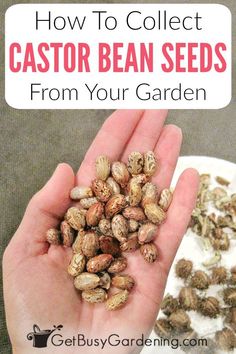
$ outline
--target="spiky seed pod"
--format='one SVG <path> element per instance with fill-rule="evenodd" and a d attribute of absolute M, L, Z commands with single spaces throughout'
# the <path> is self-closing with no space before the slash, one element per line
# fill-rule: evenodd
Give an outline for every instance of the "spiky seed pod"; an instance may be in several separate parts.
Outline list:
<path fill-rule="evenodd" d="M 226 282 L 227 278 L 227 272 L 226 268 L 221 266 L 222 267 L 216 267 L 212 268 L 212 272 L 211 279 L 212 284 L 222 284 Z"/>
<path fill-rule="evenodd" d="M 188 315 L 184 310 L 180 309 L 176 310 L 178 311 L 172 313 L 169 317 L 169 320 L 172 327 L 178 331 L 186 331 L 190 326 L 190 319 Z"/>
<path fill-rule="evenodd" d="M 163 338 L 167 338 L 171 337 L 172 332 L 173 334 L 173 329 L 168 320 L 164 318 L 159 318 L 161 319 L 156 320 L 154 328 L 155 333 L 160 337 Z"/>
<path fill-rule="evenodd" d="M 176 311 L 179 307 L 179 305 L 178 300 L 171 295 L 167 294 L 162 301 L 161 305 L 161 309 L 164 314 L 168 316 L 172 313 Z"/>
<path fill-rule="evenodd" d="M 193 265 L 192 261 L 184 259 L 180 259 L 177 263 L 175 267 L 175 271 L 177 276 L 184 279 L 187 279 L 190 275 L 192 271 Z"/>
<path fill-rule="evenodd" d="M 184 287 L 180 290 L 179 297 L 179 302 L 181 307 L 185 310 L 196 310 L 198 305 L 198 297 L 195 290 L 190 287 Z"/>
<path fill-rule="evenodd" d="M 234 349 L 236 346 L 236 339 L 235 335 L 232 330 L 231 330 L 228 328 L 224 328 L 220 331 L 217 331 L 215 335 L 215 339 L 217 343 L 217 344 L 221 350 L 229 351 Z"/>
<path fill-rule="evenodd" d="M 208 288 L 210 284 L 210 280 L 207 274 L 203 271 L 199 270 L 200 271 L 196 271 L 191 278 L 190 285 L 191 283 L 191 286 L 200 290 L 203 290 Z"/>
<path fill-rule="evenodd" d="M 228 287 L 229 288 L 225 288 L 223 292 L 223 296 L 224 302 L 228 305 L 232 306 L 236 306 L 236 288 Z"/>
<path fill-rule="evenodd" d="M 199 311 L 203 314 L 201 315 L 207 316 L 213 318 L 217 317 L 217 314 L 218 316 L 220 312 L 220 308 L 219 301 L 214 297 L 210 297 L 212 296 L 199 300 Z"/>

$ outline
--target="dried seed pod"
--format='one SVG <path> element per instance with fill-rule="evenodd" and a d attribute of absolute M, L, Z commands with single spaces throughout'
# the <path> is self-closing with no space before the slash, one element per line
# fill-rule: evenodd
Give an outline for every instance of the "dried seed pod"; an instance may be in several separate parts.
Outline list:
<path fill-rule="evenodd" d="M 199 302 L 199 311 L 200 311 L 202 315 L 207 316 L 213 318 L 217 317 L 217 314 L 218 316 L 220 312 L 220 308 L 219 301 L 214 297 L 211 296 L 203 299 Z"/>
<path fill-rule="evenodd" d="M 143 155 L 139 152 L 133 152 L 128 156 L 128 160 L 127 167 L 129 172 L 133 175 L 137 175 L 141 173 L 143 168 L 144 162 Z"/>
<path fill-rule="evenodd" d="M 102 254 L 98 255 L 89 259 L 86 266 L 89 273 L 97 273 L 102 271 L 108 268 L 111 263 L 113 259 L 113 256 L 110 254 Z"/>
<path fill-rule="evenodd" d="M 127 259 L 124 257 L 120 257 L 115 259 L 111 262 L 111 263 L 107 270 L 110 273 L 119 273 L 123 271 L 124 271 L 127 266 Z"/>
<path fill-rule="evenodd" d="M 231 183 L 229 181 L 222 177 L 219 176 L 218 175 L 215 179 L 217 183 L 221 184 L 222 185 L 227 186 Z"/>
<path fill-rule="evenodd" d="M 146 204 L 155 203 L 156 205 L 158 198 L 158 190 L 156 185 L 150 182 L 148 182 L 143 186 L 142 191 L 142 200 L 141 204 L 144 209 Z"/>
<path fill-rule="evenodd" d="M 74 254 L 72 258 L 68 267 L 68 273 L 74 277 L 78 275 L 84 271 L 85 265 L 86 264 L 85 257 L 82 253 L 76 253 L 78 254 Z"/>
<path fill-rule="evenodd" d="M 144 154 L 144 165 L 143 169 L 144 173 L 148 176 L 153 176 L 155 173 L 157 166 L 156 159 L 154 153 L 151 151 L 149 151 Z"/>
<path fill-rule="evenodd" d="M 131 220 L 127 220 L 128 226 L 128 228 L 129 232 L 133 233 L 133 232 L 137 231 L 139 227 L 139 223 L 135 220 L 133 219 L 129 219 Z"/>
<path fill-rule="evenodd" d="M 107 156 L 103 155 L 99 155 L 101 156 L 98 156 L 95 163 L 96 171 L 96 175 L 97 179 L 99 179 L 105 181 L 108 177 L 110 173 L 110 162 Z"/>
<path fill-rule="evenodd" d="M 147 218 L 146 217 L 142 209 L 143 208 L 137 207 L 126 207 L 123 211 L 123 216 L 128 219 L 133 219 L 137 221 L 143 221 Z"/>
<path fill-rule="evenodd" d="M 153 263 L 157 259 L 158 253 L 157 248 L 153 242 L 149 242 L 151 243 L 146 243 L 140 246 L 140 252 L 145 260 L 146 261 L 149 263 Z"/>
<path fill-rule="evenodd" d="M 216 267 L 212 268 L 212 272 L 211 279 L 212 284 L 222 284 L 226 282 L 227 278 L 227 272 L 226 268 L 221 266 L 222 267 Z"/>
<path fill-rule="evenodd" d="M 100 283 L 100 279 L 98 275 L 86 272 L 84 272 L 75 277 L 74 281 L 74 285 L 76 289 L 83 291 L 84 290 L 88 290 L 96 288 Z"/>
<path fill-rule="evenodd" d="M 99 240 L 98 235 L 94 232 L 87 232 L 83 237 L 82 246 L 82 250 L 83 254 L 87 257 L 94 257 L 96 254 L 99 248 Z"/>
<path fill-rule="evenodd" d="M 171 295 L 167 294 L 162 301 L 161 305 L 161 309 L 164 314 L 168 316 L 172 313 L 176 311 L 179 307 L 179 305 L 178 300 Z"/>
<path fill-rule="evenodd" d="M 154 328 L 155 333 L 161 338 L 167 338 L 171 337 L 172 333 L 173 333 L 173 329 L 168 320 L 164 318 L 159 318 L 161 319 L 156 320 Z"/>
<path fill-rule="evenodd" d="M 103 235 L 108 236 L 112 236 L 111 224 L 110 220 L 106 219 L 101 219 L 98 224 L 99 230 Z"/>
<path fill-rule="evenodd" d="M 179 309 L 175 312 L 171 313 L 171 314 L 169 317 L 169 321 L 172 327 L 178 331 L 185 331 L 190 328 L 190 319 L 188 315 L 184 310 L 180 309 Z"/>
<path fill-rule="evenodd" d="M 152 241 L 157 234 L 157 230 L 158 228 L 155 224 L 149 223 L 145 224 L 141 225 L 138 232 L 138 239 L 140 244 L 148 243 L 148 242 Z"/>
<path fill-rule="evenodd" d="M 124 290 L 128 290 L 130 291 L 133 287 L 135 283 L 134 279 L 130 276 L 125 274 L 118 274 L 120 275 L 115 275 L 112 279 L 112 285 L 117 288 Z"/>
<path fill-rule="evenodd" d="M 107 310 L 114 310 L 118 309 L 124 305 L 127 302 L 129 293 L 127 290 L 123 290 L 111 296 L 106 302 L 106 306 Z"/>
<path fill-rule="evenodd" d="M 105 181 L 97 179 L 96 179 L 92 181 L 92 189 L 95 195 L 99 201 L 103 202 L 107 202 L 109 199 L 111 195 L 111 191 L 109 187 L 106 183 Z"/>
<path fill-rule="evenodd" d="M 196 271 L 191 278 L 190 285 L 191 283 L 191 286 L 200 290 L 203 290 L 208 288 L 210 284 L 210 280 L 207 274 L 203 271 L 199 270 L 200 271 Z"/>
<path fill-rule="evenodd" d="M 221 330 L 216 332 L 215 337 L 216 342 L 218 346 L 221 350 L 228 351 L 233 350 L 236 346 L 236 339 L 235 335 L 232 330 L 231 330 L 228 328 L 224 328 Z"/>
<path fill-rule="evenodd" d="M 119 194 L 120 194 L 120 187 L 118 183 L 113 179 L 115 178 L 109 177 L 106 181 L 106 182 L 109 187 L 111 191 L 112 195 Z"/>
<path fill-rule="evenodd" d="M 231 268 L 231 273 L 230 280 L 229 281 L 231 285 L 236 285 L 236 267 L 232 267 L 234 268 Z"/>
<path fill-rule="evenodd" d="M 223 290 L 223 296 L 224 302 L 228 305 L 232 306 L 236 306 L 236 288 L 229 287 Z"/>
<path fill-rule="evenodd" d="M 86 221 L 88 226 L 97 226 L 102 217 L 104 211 L 104 207 L 103 207 L 102 203 L 99 202 L 94 204 L 88 209 L 86 216 Z"/>
<path fill-rule="evenodd" d="M 150 204 L 146 204 L 144 210 L 145 214 L 149 220 L 153 223 L 158 225 L 162 223 L 166 218 L 166 214 L 157 204 L 153 203 L 148 203 Z"/>
<path fill-rule="evenodd" d="M 219 239 L 211 239 L 211 242 L 214 249 L 217 250 L 227 251 L 228 250 L 230 245 L 230 241 L 228 235 L 226 233 L 222 233 L 222 237 Z"/>
<path fill-rule="evenodd" d="M 195 290 L 190 287 L 184 287 L 180 290 L 179 297 L 179 302 L 181 306 L 184 310 L 196 310 L 198 305 L 198 297 L 195 291 Z"/>
<path fill-rule="evenodd" d="M 128 230 L 128 225 L 126 220 L 123 216 L 119 214 L 114 216 L 111 223 L 112 231 L 115 238 L 121 242 L 125 242 L 127 240 Z"/>
<path fill-rule="evenodd" d="M 212 265 L 216 265 L 221 259 L 221 254 L 219 252 L 215 252 L 214 256 L 213 256 L 209 259 L 205 261 L 202 263 L 204 266 L 208 268 L 214 266 Z"/>
<path fill-rule="evenodd" d="M 230 308 L 225 320 L 234 331 L 235 333 L 236 329 L 236 309 L 235 307 L 231 307 L 233 308 Z"/>
<path fill-rule="evenodd" d="M 62 242 L 64 246 L 71 247 L 73 243 L 75 234 L 74 228 L 73 230 L 72 228 L 66 220 L 62 221 L 61 226 L 60 224 L 61 234 Z"/>
<path fill-rule="evenodd" d="M 142 190 L 140 184 L 139 184 L 135 182 L 131 182 L 129 185 L 129 194 L 128 192 L 130 206 L 137 206 L 140 202 L 142 198 Z"/>
<path fill-rule="evenodd" d="M 76 238 L 72 246 L 73 251 L 74 253 L 78 253 L 82 252 L 82 246 L 83 240 L 85 233 L 86 232 L 82 229 L 80 230 L 79 230 Z"/>
<path fill-rule="evenodd" d="M 111 281 L 110 275 L 105 271 L 102 272 L 98 274 L 100 278 L 100 282 L 99 286 L 106 289 L 107 291 L 110 287 Z"/>
<path fill-rule="evenodd" d="M 135 233 L 128 234 L 128 237 L 126 241 L 121 243 L 120 246 L 120 250 L 123 252 L 131 252 L 137 250 L 139 247 L 140 246 L 138 240 L 138 234 L 137 232 L 133 232 Z"/>
<path fill-rule="evenodd" d="M 106 204 L 105 209 L 105 213 L 107 218 L 111 218 L 125 208 L 126 204 L 126 199 L 124 195 L 120 194 L 115 194 L 117 195 L 112 196 Z"/>
<path fill-rule="evenodd" d="M 73 229 L 78 230 L 79 230 L 85 226 L 85 217 L 82 211 L 75 207 L 72 207 L 68 209 L 65 215 L 65 219 Z"/>
<path fill-rule="evenodd" d="M 172 191 L 171 193 L 170 189 L 163 189 L 160 196 L 159 202 L 159 206 L 165 211 L 167 211 L 171 203 L 172 199 Z"/>
<path fill-rule="evenodd" d="M 114 256 L 116 256 L 120 254 L 120 248 L 118 240 L 113 237 L 103 235 L 99 237 L 99 242 L 100 248 L 103 253 L 108 253 Z"/>
<path fill-rule="evenodd" d="M 187 279 L 190 275 L 192 271 L 193 265 L 192 261 L 184 259 L 180 259 L 177 263 L 175 267 L 175 271 L 177 276 L 184 279 Z"/>
<path fill-rule="evenodd" d="M 81 208 L 88 209 L 94 204 L 98 202 L 98 201 L 96 197 L 92 197 L 88 198 L 84 198 L 80 200 L 80 205 L 83 207 Z"/>
<path fill-rule="evenodd" d="M 61 240 L 60 231 L 56 230 L 58 229 L 52 228 L 48 230 L 46 234 L 47 242 L 51 243 L 49 244 L 57 245 L 61 244 Z"/>
<path fill-rule="evenodd" d="M 217 200 L 223 198 L 227 196 L 227 194 L 226 190 L 220 187 L 218 187 L 214 188 L 211 192 L 211 196 L 213 200 Z"/>
<path fill-rule="evenodd" d="M 93 303 L 99 303 L 104 302 L 107 298 L 107 294 L 105 290 L 101 288 L 94 288 L 96 289 L 86 290 L 82 291 L 82 297 L 86 302 Z"/>
<path fill-rule="evenodd" d="M 125 164 L 122 162 L 117 161 L 112 164 L 111 170 L 112 176 L 119 185 L 123 188 L 128 184 L 130 177 L 128 170 Z"/>
<path fill-rule="evenodd" d="M 77 186 L 73 188 L 70 193 L 70 198 L 73 200 L 79 200 L 83 198 L 88 198 L 93 196 L 93 193 L 91 188 L 89 187 Z"/>

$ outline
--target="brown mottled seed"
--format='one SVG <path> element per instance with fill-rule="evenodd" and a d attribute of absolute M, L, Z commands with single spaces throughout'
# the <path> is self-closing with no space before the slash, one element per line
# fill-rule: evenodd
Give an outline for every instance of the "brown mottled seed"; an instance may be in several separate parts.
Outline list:
<path fill-rule="evenodd" d="M 47 242 L 51 243 L 49 244 L 57 245 L 61 244 L 61 242 L 60 231 L 56 230 L 58 229 L 52 228 L 48 230 L 46 234 Z"/>
<path fill-rule="evenodd" d="M 128 161 L 127 166 L 128 170 L 132 175 L 136 175 L 141 173 L 143 168 L 144 161 L 143 156 L 140 152 L 132 152 L 128 157 Z"/>
<path fill-rule="evenodd" d="M 96 169 L 96 177 L 101 180 L 106 181 L 110 173 L 110 162 L 107 156 L 103 155 L 101 155 L 97 157 L 95 165 Z"/>
<path fill-rule="evenodd" d="M 74 285 L 76 289 L 83 291 L 84 290 L 88 290 L 96 288 L 100 283 L 100 279 L 98 275 L 86 272 L 84 272 L 75 277 L 74 281 Z"/>
<path fill-rule="evenodd" d="M 127 241 L 121 243 L 120 246 L 120 250 L 123 252 L 132 252 L 136 250 L 140 247 L 140 245 L 138 241 L 138 233 L 136 232 L 133 233 L 129 234 L 128 233 L 128 237 Z"/>
<path fill-rule="evenodd" d="M 142 185 L 148 182 L 148 178 L 145 174 L 141 173 L 142 174 L 135 175 L 132 177 L 130 181 L 135 182 L 139 184 L 143 184 Z"/>
<path fill-rule="evenodd" d="M 157 203 L 158 197 L 158 190 L 156 185 L 150 182 L 148 182 L 143 186 L 142 191 L 142 200 L 141 204 L 144 209 L 145 207 L 145 205 L 151 203 Z"/>
<path fill-rule="evenodd" d="M 106 182 L 109 187 L 111 191 L 112 195 L 119 194 L 120 194 L 120 187 L 118 183 L 113 179 L 115 178 L 109 177 L 106 181 Z"/>
<path fill-rule="evenodd" d="M 140 252 L 142 255 L 145 261 L 147 261 L 149 263 L 154 263 L 158 256 L 158 253 L 156 245 L 154 243 L 150 242 L 151 243 L 146 243 L 140 246 Z"/>
<path fill-rule="evenodd" d="M 93 193 L 91 188 L 89 187 L 82 187 L 76 186 L 71 190 L 70 195 L 71 199 L 75 200 L 79 200 L 83 198 L 88 198 L 93 196 Z"/>
<path fill-rule="evenodd" d="M 129 198 L 129 202 L 130 206 L 137 206 L 140 202 L 142 198 L 142 190 L 140 184 L 139 184 L 135 182 L 130 182 L 128 190 L 129 190 L 128 194 Z"/>
<path fill-rule="evenodd" d="M 89 259 L 86 266 L 89 273 L 97 273 L 102 271 L 108 268 L 111 263 L 113 259 L 113 256 L 110 254 L 101 254 Z"/>
<path fill-rule="evenodd" d="M 101 288 L 97 288 L 90 290 L 86 290 L 82 291 L 82 297 L 86 302 L 93 303 L 99 303 L 104 302 L 107 298 L 107 294 L 105 290 Z"/>
<path fill-rule="evenodd" d="M 86 232 L 82 229 L 80 230 L 79 230 L 76 238 L 72 246 L 72 249 L 74 253 L 77 253 L 82 252 L 82 246 L 83 240 L 85 233 Z"/>
<path fill-rule="evenodd" d="M 131 207 L 126 207 L 123 211 L 123 216 L 128 219 L 133 219 L 137 221 L 143 221 L 147 218 L 146 217 L 142 209 L 143 208 L 137 207 L 133 207 L 129 206 Z"/>
<path fill-rule="evenodd" d="M 126 241 L 128 233 L 128 226 L 127 221 L 123 216 L 119 214 L 114 216 L 111 223 L 113 235 L 118 241 L 122 242 Z"/>
<path fill-rule="evenodd" d="M 155 224 L 159 225 L 160 224 L 166 219 L 166 214 L 158 205 L 154 203 L 149 203 L 151 204 L 146 204 L 145 208 L 144 210 L 145 214 L 149 220 Z"/>
<path fill-rule="evenodd" d="M 114 256 L 116 256 L 120 254 L 120 248 L 118 240 L 113 237 L 103 235 L 99 237 L 99 242 L 100 248 L 103 253 L 108 253 Z"/>
<path fill-rule="evenodd" d="M 172 192 L 168 189 L 163 189 L 160 196 L 159 205 L 164 211 L 167 211 L 171 203 L 172 199 Z"/>
<path fill-rule="evenodd" d="M 68 267 L 68 273 L 74 277 L 78 275 L 84 271 L 86 261 L 85 260 L 85 256 L 81 253 L 76 253 L 78 254 L 74 254 L 72 258 Z"/>
<path fill-rule="evenodd" d="M 111 224 L 110 220 L 106 219 L 101 219 L 99 222 L 98 226 L 99 230 L 103 235 L 108 236 L 112 236 Z"/>
<path fill-rule="evenodd" d="M 137 231 L 139 227 L 139 223 L 135 220 L 133 219 L 129 219 L 128 221 L 127 219 L 129 233 L 130 231 L 131 233 Z"/>
<path fill-rule="evenodd" d="M 98 202 L 98 203 L 92 205 L 88 210 L 86 214 L 86 221 L 88 226 L 97 226 L 102 217 L 104 211 L 104 207 L 103 207 L 102 203 Z"/>
<path fill-rule="evenodd" d="M 73 229 L 78 230 L 79 230 L 85 226 L 85 217 L 82 211 L 75 207 L 72 207 L 68 209 L 65 215 L 65 219 Z"/>
<path fill-rule="evenodd" d="M 81 208 L 88 209 L 94 204 L 98 202 L 97 198 L 96 197 L 93 197 L 89 198 L 84 198 L 80 200 L 80 205 L 83 207 Z"/>
<path fill-rule="evenodd" d="M 106 204 L 105 209 L 105 213 L 107 218 L 111 218 L 125 208 L 126 204 L 126 199 L 124 195 L 120 194 L 115 194 L 117 195 L 112 196 Z"/>
<path fill-rule="evenodd" d="M 64 220 L 61 224 L 60 226 L 61 232 L 61 236 L 63 245 L 67 247 L 71 247 L 73 243 L 74 239 L 75 233 L 74 229 L 70 226 L 68 222 Z"/>
<path fill-rule="evenodd" d="M 117 288 L 124 290 L 128 290 L 130 291 L 133 287 L 135 283 L 134 279 L 130 276 L 125 274 L 118 274 L 120 275 L 115 275 L 112 279 L 112 286 L 116 287 Z"/>
<path fill-rule="evenodd" d="M 100 282 L 99 286 L 107 290 L 110 288 L 111 280 L 110 275 L 105 271 L 102 272 L 98 274 L 100 278 Z"/>
<path fill-rule="evenodd" d="M 124 257 L 120 257 L 115 259 L 111 262 L 111 263 L 108 269 L 106 270 L 110 273 L 119 273 L 126 269 L 127 265 L 127 259 Z"/>
<path fill-rule="evenodd" d="M 157 165 L 155 156 L 153 152 L 151 151 L 149 151 L 144 154 L 144 165 L 143 169 L 144 173 L 148 176 L 153 176 L 155 173 Z"/>
<path fill-rule="evenodd" d="M 95 195 L 99 201 L 103 202 L 107 202 L 109 199 L 111 195 L 111 193 L 110 189 L 106 183 L 105 181 L 97 179 L 96 179 L 92 181 L 92 189 Z"/>
<path fill-rule="evenodd" d="M 119 185 L 123 188 L 127 185 L 130 178 L 130 176 L 127 168 L 125 164 L 122 162 L 117 161 L 112 164 L 111 170 L 112 176 Z"/>
<path fill-rule="evenodd" d="M 107 310 L 114 310 L 118 309 L 124 305 L 127 302 L 129 293 L 127 290 L 123 290 L 111 296 L 106 302 L 106 306 Z"/>
<path fill-rule="evenodd" d="M 148 224 L 141 225 L 138 232 L 138 239 L 140 244 L 148 243 L 148 242 L 152 241 L 157 234 L 157 229 L 159 228 L 154 224 L 150 223 L 146 223 Z"/>
<path fill-rule="evenodd" d="M 94 232 L 88 232 L 84 235 L 82 243 L 82 250 L 83 254 L 87 257 L 94 257 L 96 254 L 99 248 L 99 240 L 98 235 Z"/>

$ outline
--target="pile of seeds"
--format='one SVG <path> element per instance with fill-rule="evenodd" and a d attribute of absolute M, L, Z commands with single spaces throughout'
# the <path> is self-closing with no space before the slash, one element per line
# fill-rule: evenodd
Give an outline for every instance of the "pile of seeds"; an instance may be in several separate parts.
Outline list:
<path fill-rule="evenodd" d="M 155 155 L 151 150 L 143 154 L 135 151 L 129 155 L 127 164 L 116 160 L 111 164 L 107 156 L 100 155 L 95 162 L 96 178 L 89 187 L 78 186 L 72 189 L 70 195 L 75 204 L 68 209 L 60 226 L 60 230 L 50 228 L 47 233 L 47 239 L 49 243 L 58 245 L 62 244 L 68 247 L 72 247 L 74 253 L 68 268 L 68 273 L 74 277 L 74 285 L 81 293 L 84 300 L 91 303 L 97 303 L 106 301 L 106 308 L 111 311 L 120 307 L 127 301 L 129 293 L 134 285 L 134 280 L 131 276 L 122 273 L 127 266 L 127 260 L 123 253 L 139 250 L 145 261 L 152 263 L 157 259 L 158 253 L 156 246 L 153 241 L 157 234 L 159 225 L 165 220 L 167 211 L 172 199 L 172 194 L 169 189 L 165 189 L 160 192 L 150 180 L 156 171 L 157 165 Z M 110 286 L 120 290 L 109 296 Z"/>

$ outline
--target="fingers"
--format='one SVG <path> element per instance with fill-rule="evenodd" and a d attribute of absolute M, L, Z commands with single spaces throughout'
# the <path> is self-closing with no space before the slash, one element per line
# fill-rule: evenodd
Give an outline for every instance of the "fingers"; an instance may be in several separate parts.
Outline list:
<path fill-rule="evenodd" d="M 168 110 L 146 110 L 143 115 L 142 119 L 140 120 L 123 153 L 122 158 L 125 162 L 127 159 L 129 154 L 134 151 L 147 152 L 145 151 L 153 150 L 158 140 L 162 130 L 163 125 L 167 115 Z"/>
<path fill-rule="evenodd" d="M 95 160 L 98 155 L 103 154 L 107 155 L 112 161 L 119 159 L 136 126 L 140 120 L 143 114 L 143 110 L 118 110 L 113 113 L 105 122 L 95 138 L 92 144 L 87 152 L 78 172 L 76 178 L 76 183 L 82 185 L 88 185 L 93 178 L 95 174 L 94 165 Z"/>
<path fill-rule="evenodd" d="M 173 199 L 167 214 L 167 219 L 165 223 L 161 226 L 159 234 L 156 241 L 158 247 L 160 251 L 160 262 L 163 267 L 166 270 L 167 274 L 172 263 L 183 236 L 186 231 L 190 218 L 191 214 L 196 202 L 196 200 L 199 182 L 199 175 L 195 169 L 186 169 L 182 174 L 179 179 L 174 192 Z"/>
<path fill-rule="evenodd" d="M 166 125 L 163 129 L 159 139 L 155 147 L 154 152 L 157 157 L 158 161 L 158 168 L 156 174 L 153 179 L 153 182 L 157 184 L 159 190 L 169 187 L 171 182 L 174 171 L 176 166 L 180 151 L 182 142 L 182 134 L 181 129 L 174 125 Z"/>

